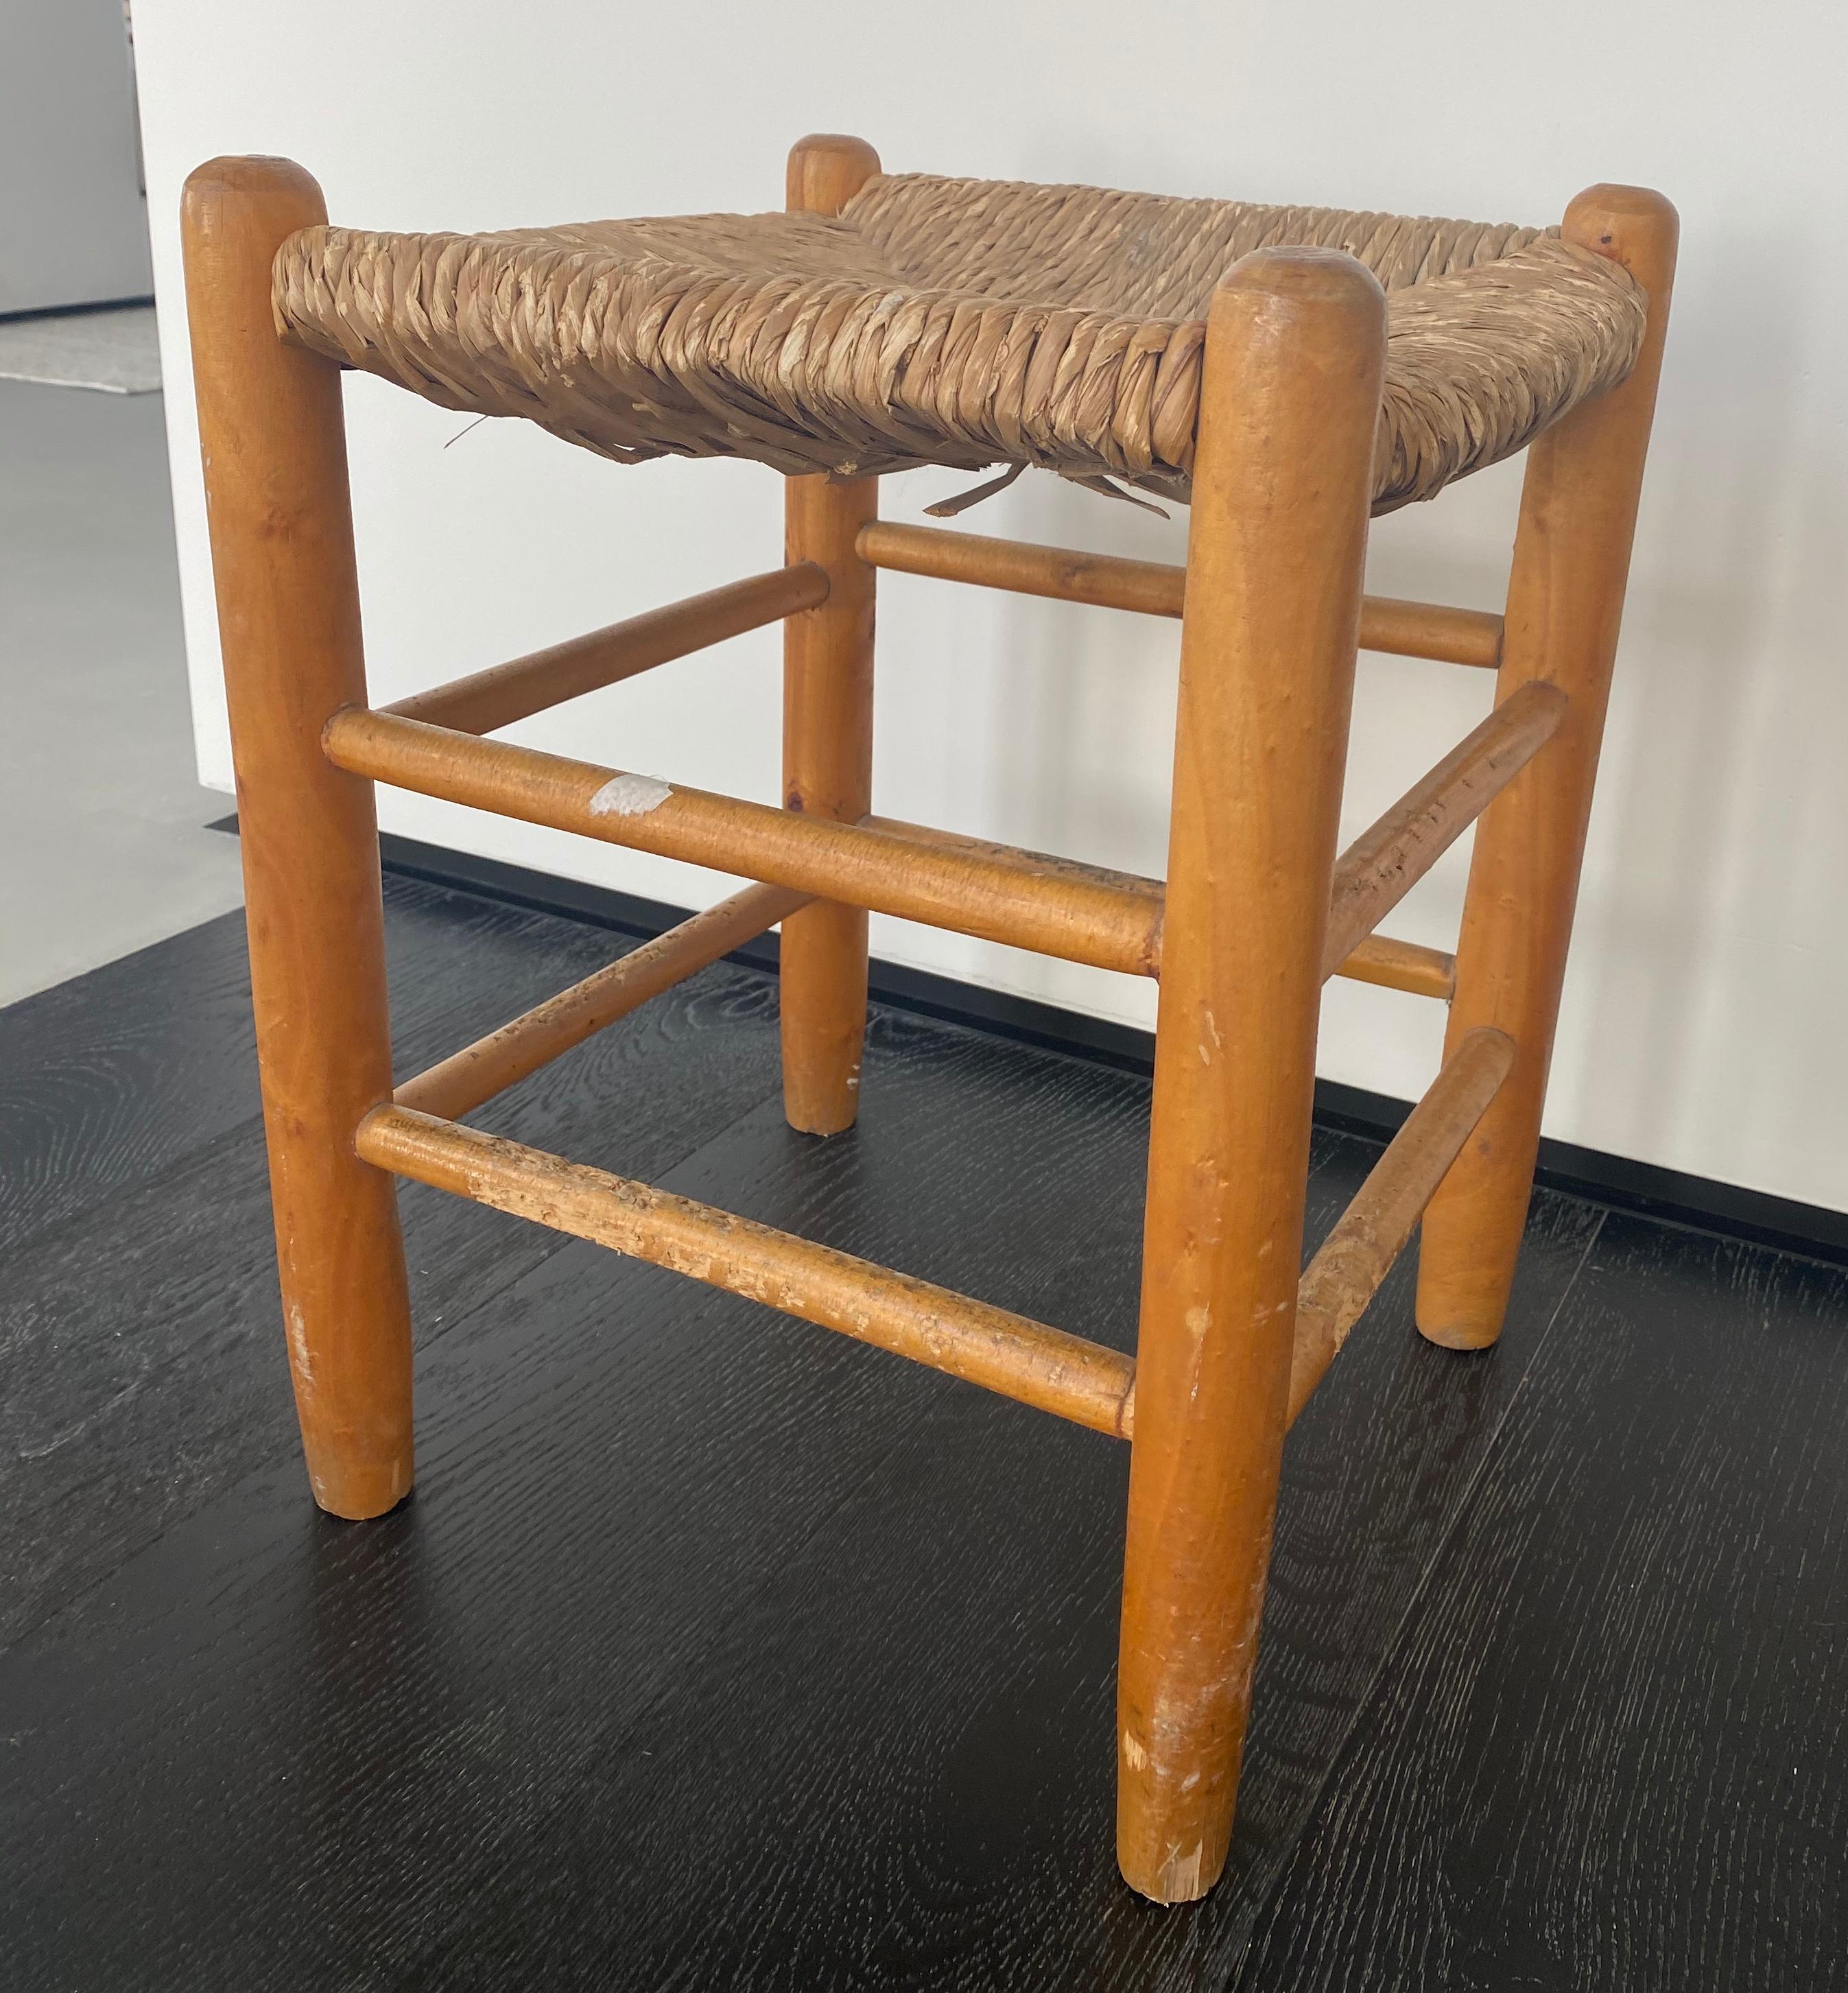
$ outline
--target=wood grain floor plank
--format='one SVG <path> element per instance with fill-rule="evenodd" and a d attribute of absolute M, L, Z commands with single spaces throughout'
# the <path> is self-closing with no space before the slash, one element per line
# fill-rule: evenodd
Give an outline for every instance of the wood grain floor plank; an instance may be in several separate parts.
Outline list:
<path fill-rule="evenodd" d="M 142 1183 L 259 1113 L 243 914 L 230 914 L 0 1010 L 0 1254 L 112 1195 Z M 390 874 L 385 880 L 394 1024 L 402 1066 L 413 1068 L 635 945 L 631 940 L 577 923 Z"/>
<path fill-rule="evenodd" d="M 1794 1258 L 1613 1214 L 1513 1407 L 1503 1434 L 1262 1924 L 1238 1984 L 1315 1993 L 1419 1988 L 1798 1993 L 1848 1983 L 1848 1274 Z"/>
<path fill-rule="evenodd" d="M 248 1118 L 140 1186 L 37 1233 L 0 1262 L 0 1645 L 20 1634 L 261 1463 L 290 1453 L 297 1442 L 282 1339 L 261 1126 Z M 480 1112 L 479 1125 L 648 1178 L 661 1174 L 778 1086 L 774 990 L 757 975 L 719 966 L 586 1044 Z M 401 1192 L 418 1338 L 426 1341 L 561 1246 L 558 1236 L 412 1185 Z M 453 990 L 435 1024 L 449 1032 L 483 1000 L 479 989 L 466 1003 Z M 556 976 L 563 949 L 534 935 L 539 973 Z M 459 916 L 477 938 L 480 924 L 467 908 Z"/>
<path fill-rule="evenodd" d="M 191 1147 L 257 1113 L 257 1096 L 241 914 L 231 914 L 0 1010 L 0 1251 L 152 1174 Z"/>
<path fill-rule="evenodd" d="M 121 1190 L 135 1187 L 257 1114 L 257 1065 L 241 912 L 229 914 L 0 1010 L 0 1254 Z M 394 1025 L 403 1063 L 414 1067 L 633 946 L 626 937 L 409 879 L 386 875 Z"/>

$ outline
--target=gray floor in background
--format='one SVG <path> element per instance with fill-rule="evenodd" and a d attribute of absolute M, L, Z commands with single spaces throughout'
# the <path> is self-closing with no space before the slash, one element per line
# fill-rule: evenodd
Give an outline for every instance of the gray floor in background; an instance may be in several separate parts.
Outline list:
<path fill-rule="evenodd" d="M 29 314 L 0 320 L 0 378 L 94 389 L 116 394 L 137 395 L 159 391 L 162 379 L 154 308 L 145 304 L 101 309 Z"/>
<path fill-rule="evenodd" d="M 0 380 L 0 1003 L 5 1003 L 184 929 L 238 904 L 241 894 L 235 842 L 203 828 L 228 802 L 195 781 L 160 396 L 94 394 Z"/>

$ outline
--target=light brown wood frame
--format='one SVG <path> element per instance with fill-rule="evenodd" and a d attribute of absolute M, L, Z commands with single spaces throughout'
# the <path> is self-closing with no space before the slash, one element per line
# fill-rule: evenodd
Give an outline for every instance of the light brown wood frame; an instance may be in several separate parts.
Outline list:
<path fill-rule="evenodd" d="M 1119 1690 L 1119 1860 L 1132 1886 L 1163 1902 L 1204 1895 L 1228 1848 L 1284 1436 L 1423 1215 L 1419 1325 L 1434 1342 L 1480 1349 L 1498 1334 L 1523 1222 L 1665 330 L 1676 238 L 1672 207 L 1642 190 L 1593 188 L 1567 210 L 1566 238 L 1630 268 L 1650 299 L 1644 354 L 1624 385 L 1573 412 L 1532 446 L 1505 615 L 1365 597 L 1361 583 L 1385 330 L 1379 285 L 1358 262 L 1331 252 L 1281 248 L 1247 258 L 1223 280 L 1209 312 L 1187 562 L 1180 569 L 879 521 L 876 480 L 788 479 L 785 566 L 373 711 L 366 701 L 338 371 L 279 337 L 270 305 L 270 265 L 289 234 L 326 219 L 318 186 L 285 160 L 218 159 L 188 180 L 182 218 L 199 416 L 242 833 L 253 985 L 288 1348 L 313 1494 L 331 1513 L 360 1519 L 390 1509 L 412 1485 L 410 1321 L 391 1178 L 413 1178 L 745 1294 L 1132 1444 Z M 458 1117 L 746 939 L 781 921 L 786 1109 L 795 1127 L 827 1135 L 853 1121 L 865 1017 L 869 907 L 1160 980 L 1141 1317 L 1134 1357 L 742 1219 L 479 1133 Z M 873 815 L 870 786 L 874 576 L 879 567 L 1181 619 L 1183 663 L 1166 884 Z M 391 1089 L 374 781 L 380 781 L 738 873 L 756 884 Z M 483 738 L 523 716 L 778 620 L 786 633 L 783 808 L 770 809 Z M 1319 988 L 1334 973 L 1450 1001 L 1441 1072 L 1305 1272 L 1299 1273 Z M 1363 645 L 1496 670 L 1494 713 L 1337 860 L 1334 846 L 1356 655 Z M 1378 936 L 1379 919 L 1481 814 L 1458 955 Z M 879 162 L 860 140 L 820 137 L 791 155 L 789 206 L 835 214 Z"/>

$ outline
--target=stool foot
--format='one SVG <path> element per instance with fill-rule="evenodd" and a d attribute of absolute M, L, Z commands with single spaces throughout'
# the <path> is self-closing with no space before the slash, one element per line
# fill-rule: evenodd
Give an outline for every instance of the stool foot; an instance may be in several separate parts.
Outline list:
<path fill-rule="evenodd" d="M 845 1132 L 857 1117 L 865 1027 L 868 967 L 866 917 L 863 911 L 819 901 L 785 918 L 781 928 L 781 1018 L 786 1119 L 797 1131 L 823 1137 Z"/>

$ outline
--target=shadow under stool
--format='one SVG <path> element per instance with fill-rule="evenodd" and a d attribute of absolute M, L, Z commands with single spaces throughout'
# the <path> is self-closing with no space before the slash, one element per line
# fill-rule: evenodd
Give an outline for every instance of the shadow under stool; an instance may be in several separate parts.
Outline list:
<path fill-rule="evenodd" d="M 1522 1236 L 1665 329 L 1677 224 L 1661 196 L 1623 186 L 1589 190 L 1552 231 L 883 173 L 863 142 L 818 135 L 791 154 L 786 210 L 453 236 L 330 228 L 315 181 L 285 160 L 221 158 L 193 174 L 183 200 L 187 292 L 246 876 L 252 973 L 287 1339 L 310 1485 L 323 1508 L 357 1520 L 390 1509 L 412 1484 L 411 1326 L 392 1178 L 408 1177 L 723 1287 L 1131 1443 L 1118 1694 L 1118 1859 L 1130 1885 L 1161 1902 L 1204 1895 L 1228 1849 L 1284 1434 L 1422 1218 L 1418 1325 L 1435 1343 L 1478 1350 L 1498 1335 Z M 794 1126 L 824 1137 L 854 1122 L 866 1004 L 868 908 L 1160 982 L 1139 1323 L 1136 1357 L 732 1215 L 470 1128 L 471 1110 L 648 998 L 780 922 L 784 1101 Z M 668 454 L 751 457 L 786 474 L 786 565 L 375 710 L 365 689 L 339 371 L 364 367 L 453 410 L 522 417 L 622 463 Z M 870 788 L 874 584 L 880 568 L 1179 618 L 1181 668 L 1167 881 L 1102 870 L 874 815 Z M 747 878 L 746 888 L 393 1090 L 373 785 L 377 781 Z M 762 806 L 494 740 L 521 718 L 774 621 L 785 631 L 783 808 Z M 1441 1071 L 1326 1243 L 1299 1279 L 1319 994 L 1337 973 L 1447 1001 Z M 1003 463 L 1190 504 L 1184 569 L 880 521 L 883 472 Z M 1492 714 L 1344 853 L 1335 846 L 1357 649 L 1365 646 L 1496 671 Z M 1525 447 L 1529 454 L 1504 615 L 1368 597 L 1362 586 L 1368 520 Z M 1378 935 L 1392 907 L 1480 815 L 1455 956 Z"/>

